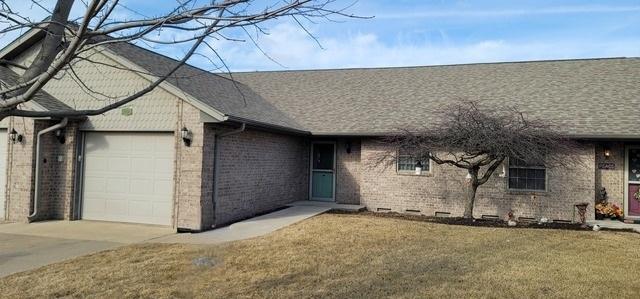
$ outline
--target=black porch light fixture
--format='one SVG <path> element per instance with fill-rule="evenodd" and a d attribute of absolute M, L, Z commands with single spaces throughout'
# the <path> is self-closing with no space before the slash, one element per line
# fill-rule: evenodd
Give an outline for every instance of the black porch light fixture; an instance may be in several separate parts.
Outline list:
<path fill-rule="evenodd" d="M 185 127 L 184 126 L 181 130 L 181 137 L 185 146 L 190 146 L 192 141 L 192 133 Z"/>
<path fill-rule="evenodd" d="M 23 135 L 19 134 L 15 129 L 16 128 L 12 128 L 11 132 L 9 134 L 9 138 L 12 142 L 13 144 L 20 143 L 23 141 Z"/>
<path fill-rule="evenodd" d="M 65 144 L 66 141 L 65 136 L 65 131 L 62 129 L 60 129 L 55 131 L 55 136 L 59 143 L 61 144 Z"/>
<path fill-rule="evenodd" d="M 605 147 L 603 151 L 603 153 L 605 158 L 609 158 L 611 155 L 611 151 L 609 147 Z"/>

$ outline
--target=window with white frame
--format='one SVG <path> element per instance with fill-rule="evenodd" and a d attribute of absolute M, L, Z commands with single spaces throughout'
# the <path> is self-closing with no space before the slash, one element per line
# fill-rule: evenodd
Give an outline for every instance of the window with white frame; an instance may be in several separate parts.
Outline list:
<path fill-rule="evenodd" d="M 509 162 L 508 188 L 514 190 L 545 191 L 547 183 L 546 180 L 546 167 L 540 163 L 531 164 L 519 159 L 511 158 Z"/>
<path fill-rule="evenodd" d="M 414 173 L 416 170 L 416 168 L 419 164 L 422 168 L 423 173 L 429 171 L 429 159 L 417 159 L 412 155 L 403 151 L 399 151 L 397 157 L 397 172 Z"/>

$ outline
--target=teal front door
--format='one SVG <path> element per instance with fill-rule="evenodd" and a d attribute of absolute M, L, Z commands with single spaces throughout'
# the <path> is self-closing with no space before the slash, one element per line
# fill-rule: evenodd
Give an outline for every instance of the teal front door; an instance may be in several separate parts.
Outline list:
<path fill-rule="evenodd" d="M 335 171 L 335 143 L 331 142 L 313 142 L 311 156 L 312 160 L 311 167 L 311 185 L 310 196 L 312 200 L 327 201 L 334 201 Z"/>

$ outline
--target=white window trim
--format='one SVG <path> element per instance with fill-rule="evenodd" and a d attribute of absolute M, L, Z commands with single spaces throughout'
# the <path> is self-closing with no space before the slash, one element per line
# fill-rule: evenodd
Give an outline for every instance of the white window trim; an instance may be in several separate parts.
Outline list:
<path fill-rule="evenodd" d="M 505 159 L 506 167 L 506 186 L 508 191 L 517 192 L 547 192 L 549 191 L 548 168 L 544 166 L 534 166 L 528 167 L 516 166 L 512 168 L 526 169 L 541 169 L 545 170 L 545 189 L 525 189 L 511 188 L 510 185 L 510 171 L 511 167 L 510 163 L 510 159 Z"/>
<path fill-rule="evenodd" d="M 409 155 L 401 155 L 399 150 L 397 150 L 396 153 L 395 161 L 395 165 L 396 173 L 399 174 L 404 175 L 425 176 L 430 175 L 432 171 L 432 160 L 428 158 L 428 170 L 423 169 L 421 174 L 419 175 L 415 173 L 415 169 L 411 170 L 400 170 L 399 167 L 399 160 L 401 156 L 411 156 Z"/>

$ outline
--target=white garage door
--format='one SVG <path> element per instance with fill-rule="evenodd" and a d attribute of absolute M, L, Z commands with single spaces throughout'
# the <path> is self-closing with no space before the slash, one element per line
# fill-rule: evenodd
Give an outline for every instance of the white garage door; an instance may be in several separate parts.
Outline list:
<path fill-rule="evenodd" d="M 173 184 L 174 139 L 171 133 L 133 133 L 111 132 L 89 132 L 85 134 L 84 167 L 84 180 L 82 214 L 83 219 L 170 225 L 172 212 Z"/>
<path fill-rule="evenodd" d="M 7 129 L 0 129 L 0 220 L 4 220 L 5 218 L 6 186 L 6 173 L 7 151 Z"/>

